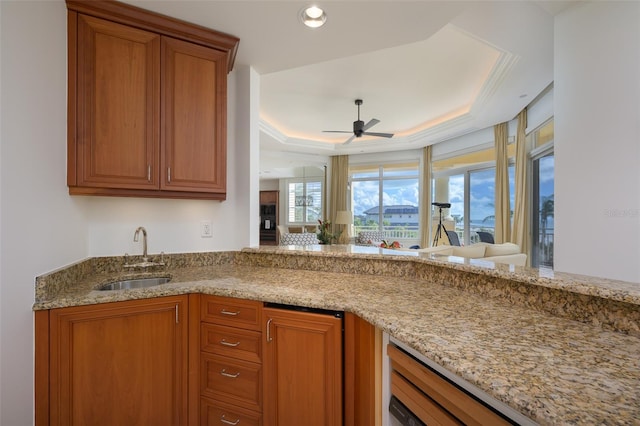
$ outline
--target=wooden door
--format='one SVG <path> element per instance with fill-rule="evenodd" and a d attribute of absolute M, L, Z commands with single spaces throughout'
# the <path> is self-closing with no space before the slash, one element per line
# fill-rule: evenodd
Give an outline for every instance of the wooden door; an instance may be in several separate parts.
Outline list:
<path fill-rule="evenodd" d="M 78 111 L 69 111 L 77 114 L 76 140 L 69 155 L 70 169 L 75 164 L 76 182 L 69 182 L 70 186 L 109 188 L 142 189 L 159 189 L 160 35 L 122 25 L 109 21 L 79 14 L 77 18 L 77 104 Z"/>
<path fill-rule="evenodd" d="M 270 308 L 265 308 L 263 312 L 266 329 L 263 357 L 264 385 L 264 400 L 263 415 L 265 424 L 283 426 L 303 425 L 308 426 L 333 426 L 342 425 L 342 319 L 327 315 Z"/>
<path fill-rule="evenodd" d="M 162 37 L 162 66 L 163 70 L 162 93 L 162 120 L 163 126 L 161 134 L 162 146 L 162 171 L 161 188 L 167 190 L 226 193 L 226 56 L 224 52 L 167 37 Z"/>
<path fill-rule="evenodd" d="M 144 300 L 55 309 L 50 312 L 50 396 L 50 425 L 187 425 L 187 295 Z"/>

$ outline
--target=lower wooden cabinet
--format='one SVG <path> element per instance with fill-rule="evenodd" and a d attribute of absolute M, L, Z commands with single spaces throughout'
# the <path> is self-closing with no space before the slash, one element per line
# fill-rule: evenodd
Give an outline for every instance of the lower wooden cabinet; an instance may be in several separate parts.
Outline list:
<path fill-rule="evenodd" d="M 265 425 L 291 426 L 295 425 L 316 426 L 338 426 L 343 424 L 342 366 L 342 332 L 343 320 L 330 315 L 270 308 L 265 308 L 262 313 L 266 328 L 263 355 L 264 381 L 264 404 L 263 413 Z"/>
<path fill-rule="evenodd" d="M 262 302 L 215 296 L 192 294 L 187 296 L 176 296 L 55 309 L 35 312 L 35 353 L 36 425 L 258 425 L 273 426 L 306 425 L 346 426 L 379 425 L 380 416 L 378 336 L 380 332 L 365 321 L 349 313 L 343 319 L 329 315 L 262 307 Z"/>
<path fill-rule="evenodd" d="M 187 425 L 187 340 L 188 336 L 186 316 L 188 307 L 187 296 L 178 296 L 56 309 L 36 315 L 36 347 L 48 339 L 48 368 L 40 364 L 38 374 L 43 375 L 43 369 L 48 370 L 47 381 L 42 376 L 36 379 L 37 392 L 48 394 L 48 413 L 37 412 L 37 423 L 55 425 L 128 425 L 143 424 L 166 425 Z M 36 362 L 44 356 L 46 350 L 40 346 L 36 351 Z M 40 336 L 37 330 L 44 330 L 48 321 L 49 336 Z M 40 394 L 35 400 L 42 402 L 44 397 Z M 41 388 L 48 381 L 48 389 Z"/>
<path fill-rule="evenodd" d="M 199 375 L 200 425 L 261 425 L 263 404 L 262 335 L 261 331 L 262 303 L 226 297 L 203 295 L 200 299 L 200 321 L 199 326 L 200 334 Z"/>

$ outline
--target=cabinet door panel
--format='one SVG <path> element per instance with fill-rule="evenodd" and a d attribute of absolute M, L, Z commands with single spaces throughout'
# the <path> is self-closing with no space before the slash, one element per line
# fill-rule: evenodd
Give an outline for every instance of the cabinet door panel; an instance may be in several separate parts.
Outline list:
<path fill-rule="evenodd" d="M 163 153 L 163 172 L 162 189 L 213 192 L 224 192 L 226 187 L 226 83 L 225 54 L 221 51 L 166 37 L 162 38 L 164 76 L 162 86 L 163 112 L 162 147 Z"/>
<path fill-rule="evenodd" d="M 342 320 L 328 315 L 264 308 L 263 313 L 268 328 L 267 334 L 272 341 L 266 341 L 263 353 L 265 398 L 263 414 L 266 424 L 280 425 L 333 426 L 342 424 Z"/>
<path fill-rule="evenodd" d="M 186 424 L 187 392 L 187 346 L 186 297 L 180 296 L 141 301 L 112 303 L 82 307 L 51 310 L 51 425 L 66 425 Z"/>
<path fill-rule="evenodd" d="M 158 189 L 159 158 L 158 143 L 159 139 L 160 51 L 160 36 L 155 34 L 89 16 L 78 15 L 78 99 L 79 115 L 77 135 L 78 186 L 138 189 Z"/>

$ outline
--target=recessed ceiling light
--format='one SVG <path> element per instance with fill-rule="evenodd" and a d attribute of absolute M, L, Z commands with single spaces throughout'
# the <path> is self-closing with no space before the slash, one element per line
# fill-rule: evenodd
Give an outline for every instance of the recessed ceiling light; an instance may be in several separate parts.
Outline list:
<path fill-rule="evenodd" d="M 327 16 L 323 9 L 316 6 L 310 6 L 302 9 L 300 13 L 300 17 L 303 23 L 307 26 L 311 28 L 317 28 L 321 26 L 326 22 Z"/>

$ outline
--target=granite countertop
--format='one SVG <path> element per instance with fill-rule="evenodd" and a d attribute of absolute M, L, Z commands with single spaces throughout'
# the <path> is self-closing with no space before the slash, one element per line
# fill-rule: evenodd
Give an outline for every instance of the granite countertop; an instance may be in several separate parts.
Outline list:
<path fill-rule="evenodd" d="M 435 253 L 427 253 L 406 249 L 402 250 L 385 249 L 373 246 L 341 245 L 312 245 L 310 246 L 262 246 L 255 248 L 245 248 L 245 252 L 285 254 L 293 253 L 302 254 L 307 256 L 330 257 L 336 256 L 358 258 L 368 257 L 373 258 L 383 257 L 418 262 L 437 263 L 461 271 L 477 272 L 483 275 L 503 278 L 515 281 L 553 289 L 568 290 L 575 293 L 587 295 L 593 295 L 613 300 L 640 305 L 640 283 L 630 282 L 583 275 L 559 272 L 549 268 L 530 268 L 511 265 L 494 263 L 481 258 L 475 259 L 439 255 Z"/>
<path fill-rule="evenodd" d="M 145 289 L 118 291 L 95 291 L 95 286 L 123 275 L 113 272 L 103 272 L 77 282 L 47 299 L 37 301 L 33 309 L 42 309 L 190 293 L 194 292 L 353 312 L 494 397 L 541 424 L 640 424 L 640 337 L 550 315 L 536 310 L 418 278 L 265 267 L 246 264 L 228 263 L 206 266 L 177 268 L 152 274 L 172 277 L 171 283 Z M 269 249 L 248 249 L 248 253 L 271 253 Z M 377 259 L 381 253 L 358 253 Z M 505 273 L 528 273 L 506 269 Z M 478 267 L 467 264 L 460 267 Z"/>

